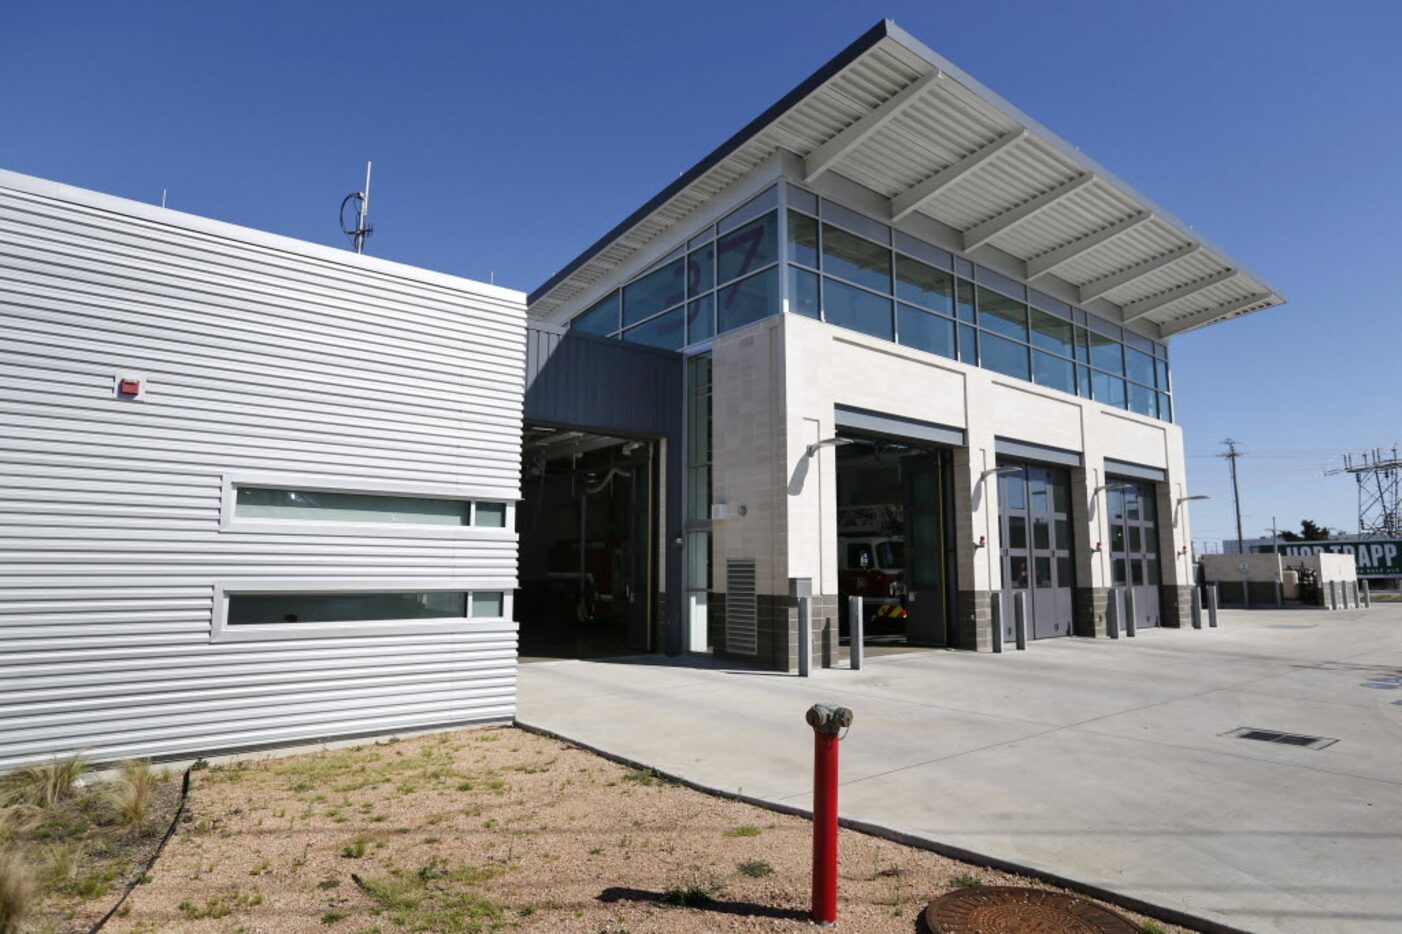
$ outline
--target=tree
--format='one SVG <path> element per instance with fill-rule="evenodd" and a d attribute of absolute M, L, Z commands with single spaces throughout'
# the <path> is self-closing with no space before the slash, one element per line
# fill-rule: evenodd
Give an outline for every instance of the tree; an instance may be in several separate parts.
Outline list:
<path fill-rule="evenodd" d="M 1302 540 L 1309 541 L 1327 540 L 1329 536 L 1327 528 L 1319 525 L 1313 521 L 1305 518 L 1301 523 L 1301 534 Z"/>
<path fill-rule="evenodd" d="M 1305 519 L 1301 521 L 1300 532 L 1285 530 L 1279 532 L 1279 539 L 1285 542 L 1318 541 L 1328 540 L 1328 529 L 1309 519 Z"/>

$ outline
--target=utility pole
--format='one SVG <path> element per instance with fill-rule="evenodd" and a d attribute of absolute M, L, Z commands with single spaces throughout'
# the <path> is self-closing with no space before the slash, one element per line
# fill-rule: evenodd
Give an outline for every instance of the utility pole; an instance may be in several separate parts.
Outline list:
<path fill-rule="evenodd" d="M 1242 527 L 1237 466 L 1237 460 L 1244 452 L 1237 451 L 1236 442 L 1230 438 L 1221 443 L 1228 446 L 1228 452 L 1217 455 L 1229 460 L 1232 481 L 1237 533 L 1238 533 L 1238 553 L 1242 553 L 1244 549 L 1244 539 Z"/>

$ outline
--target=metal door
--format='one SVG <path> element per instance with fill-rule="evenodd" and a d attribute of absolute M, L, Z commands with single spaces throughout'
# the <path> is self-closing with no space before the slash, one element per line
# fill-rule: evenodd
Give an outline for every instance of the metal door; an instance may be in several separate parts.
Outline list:
<path fill-rule="evenodd" d="M 947 645 L 945 558 L 945 505 L 944 486 L 939 455 L 931 453 L 908 456 L 902 464 L 906 479 L 906 520 L 905 524 L 907 600 L 906 642 L 918 645 Z"/>
<path fill-rule="evenodd" d="M 1137 628 L 1160 626 L 1160 567 L 1156 488 L 1153 483 L 1117 480 L 1107 493 L 1111 543 L 1112 585 L 1133 591 Z"/>
<path fill-rule="evenodd" d="M 1000 476 L 1000 506 L 1004 583 L 1007 593 L 1026 592 L 1027 636 L 1032 639 L 1069 635 L 1073 632 L 1074 582 L 1069 497 L 1069 478 L 1065 471 L 1033 465 L 1006 465 L 1014 469 Z M 1013 635 L 1014 604 L 1010 598 L 1004 605 L 1005 640 Z"/>

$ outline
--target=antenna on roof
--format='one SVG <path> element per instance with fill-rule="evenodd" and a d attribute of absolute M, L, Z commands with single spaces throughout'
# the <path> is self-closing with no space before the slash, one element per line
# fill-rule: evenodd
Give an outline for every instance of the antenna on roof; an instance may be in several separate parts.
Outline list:
<path fill-rule="evenodd" d="M 161 198 L 161 207 L 166 209 L 167 203 L 167 189 L 163 187 Z"/>
<path fill-rule="evenodd" d="M 368 210 L 371 176 L 372 162 L 367 161 L 365 184 L 364 190 L 351 193 L 344 198 L 340 210 L 340 223 L 343 231 L 351 240 L 356 254 L 363 254 L 366 239 L 373 231 L 373 227 L 368 222 Z M 353 229 L 347 226 L 345 210 L 354 201 L 357 206 L 355 225 Z"/>

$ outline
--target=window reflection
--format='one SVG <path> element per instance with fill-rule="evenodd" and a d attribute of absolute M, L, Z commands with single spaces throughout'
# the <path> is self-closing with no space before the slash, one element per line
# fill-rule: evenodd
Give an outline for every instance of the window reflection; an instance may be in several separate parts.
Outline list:
<path fill-rule="evenodd" d="M 1044 295 L 1037 308 L 988 287 L 1018 288 L 1017 281 L 980 265 L 977 275 L 989 285 L 974 284 L 975 264 L 900 232 L 894 235 L 881 223 L 788 184 L 785 241 L 778 239 L 777 188 L 772 188 L 685 242 L 689 252 L 597 301 L 569 323 L 574 330 L 674 348 L 692 345 L 780 311 L 778 273 L 769 274 L 784 248 L 787 312 L 817 319 L 1112 406 L 1170 422 L 1173 416 L 1166 348 Z"/>

